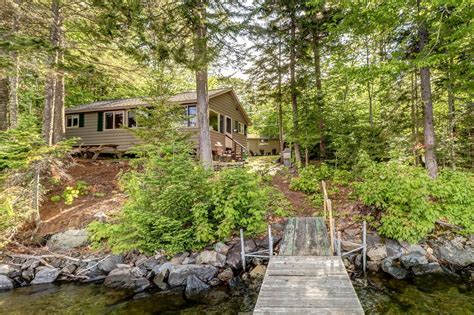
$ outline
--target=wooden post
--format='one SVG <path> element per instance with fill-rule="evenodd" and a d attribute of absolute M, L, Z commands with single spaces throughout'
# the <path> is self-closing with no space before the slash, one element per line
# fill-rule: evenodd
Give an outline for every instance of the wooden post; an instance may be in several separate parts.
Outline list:
<path fill-rule="evenodd" d="M 337 255 L 340 256 L 341 256 L 342 253 L 341 248 L 342 237 L 341 236 L 341 231 L 338 231 L 337 234 Z"/>
<path fill-rule="evenodd" d="M 329 216 L 329 222 L 330 236 L 331 254 L 332 256 L 334 253 L 334 230 L 332 214 L 332 203 L 330 199 L 327 199 L 327 203 Z"/>
<path fill-rule="evenodd" d="M 244 238 L 243 229 L 240 229 L 240 236 L 241 248 L 241 252 L 242 266 L 245 273 L 246 266 L 245 251 Z"/>
<path fill-rule="evenodd" d="M 273 256 L 273 238 L 271 232 L 271 225 L 268 225 L 268 229 L 269 243 L 269 255 L 270 257 Z"/>
<path fill-rule="evenodd" d="M 363 239 L 363 243 L 362 256 L 362 260 L 364 276 L 365 276 L 366 272 L 366 256 L 367 250 L 366 233 L 366 221 L 363 221 L 363 235 L 362 233 Z"/>
<path fill-rule="evenodd" d="M 324 218 L 326 221 L 327 217 L 327 212 L 328 204 L 327 206 L 328 197 L 326 188 L 326 184 L 325 181 L 321 181 L 324 203 L 323 201 L 324 214 Z"/>

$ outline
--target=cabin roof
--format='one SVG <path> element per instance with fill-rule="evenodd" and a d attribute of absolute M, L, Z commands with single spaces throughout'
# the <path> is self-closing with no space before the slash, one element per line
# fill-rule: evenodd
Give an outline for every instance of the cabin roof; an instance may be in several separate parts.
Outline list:
<path fill-rule="evenodd" d="M 97 101 L 72 107 L 65 110 L 66 114 L 82 113 L 99 111 L 134 108 L 140 106 L 149 106 L 149 103 L 153 102 L 154 98 L 144 97 L 139 98 L 133 98 Z M 251 125 L 251 121 L 241 104 L 237 96 L 232 88 L 228 87 L 228 88 L 213 89 L 208 91 L 209 99 L 211 99 L 220 95 L 230 92 L 240 109 L 248 125 Z M 167 99 L 168 102 L 182 104 L 193 103 L 197 102 L 197 96 L 196 91 L 187 91 L 172 96 Z"/>

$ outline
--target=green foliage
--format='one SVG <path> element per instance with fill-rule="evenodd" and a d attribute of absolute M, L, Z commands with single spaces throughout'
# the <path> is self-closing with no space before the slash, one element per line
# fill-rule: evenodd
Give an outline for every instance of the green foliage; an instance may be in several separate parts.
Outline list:
<path fill-rule="evenodd" d="M 67 186 L 63 192 L 61 196 L 64 201 L 65 205 L 71 205 L 74 201 L 77 198 L 82 195 L 86 195 L 89 191 L 90 188 L 86 182 L 80 180 L 79 179 L 74 186 Z M 56 197 L 58 196 L 54 196 L 52 197 Z"/>
<path fill-rule="evenodd" d="M 49 199 L 53 202 L 59 202 L 62 198 L 62 197 L 58 195 L 55 195 L 53 196 Z"/>
<path fill-rule="evenodd" d="M 291 179 L 290 185 L 290 189 L 302 191 L 306 193 L 314 193 L 318 191 L 321 184 L 321 180 L 326 180 L 330 178 L 331 174 L 331 170 L 329 166 L 325 164 L 321 164 L 319 167 L 312 165 L 307 166 L 300 170 L 298 176 Z"/>
<path fill-rule="evenodd" d="M 394 162 L 374 163 L 367 165 L 361 173 L 361 182 L 355 184 L 356 192 L 360 199 L 365 205 L 374 207 L 382 212 L 380 223 L 379 232 L 384 235 L 395 239 L 416 242 L 427 235 L 433 230 L 436 220 L 446 217 L 452 224 L 457 224 L 464 228 L 464 233 L 472 233 L 474 226 L 473 222 L 474 198 L 474 179 L 472 174 L 447 170 L 442 171 L 439 178 L 434 180 L 428 177 L 424 169 Z"/>

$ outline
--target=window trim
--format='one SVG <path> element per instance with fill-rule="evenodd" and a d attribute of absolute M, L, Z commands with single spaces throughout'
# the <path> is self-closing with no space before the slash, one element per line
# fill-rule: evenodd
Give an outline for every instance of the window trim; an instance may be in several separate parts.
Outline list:
<path fill-rule="evenodd" d="M 209 127 L 210 131 L 216 132 L 219 133 L 220 127 L 220 121 L 219 119 L 220 113 L 219 113 L 214 110 L 209 110 L 209 118 L 208 116 L 209 123 Z M 211 129 L 210 120 L 211 112 L 217 115 L 217 130 L 215 130 Z"/>
<path fill-rule="evenodd" d="M 79 122 L 80 118 L 79 116 L 81 115 L 77 114 L 68 114 L 70 115 L 66 115 L 66 129 L 70 129 L 79 128 Z M 70 116 L 72 120 L 71 124 L 72 125 L 68 127 L 67 125 L 67 121 Z M 73 124 L 75 116 L 77 119 L 77 126 L 74 126 Z"/>
<path fill-rule="evenodd" d="M 233 130 L 233 121 L 232 117 L 228 116 L 225 116 L 225 134 L 231 134 L 232 136 Z M 229 118 L 230 122 L 230 133 L 228 130 L 228 125 L 227 123 Z"/>
<path fill-rule="evenodd" d="M 187 105 L 183 105 L 185 109 L 185 119 L 182 124 L 184 128 L 196 128 L 198 127 L 197 118 L 197 104 L 185 104 Z M 190 125 L 190 118 L 191 116 L 189 114 L 189 107 L 195 107 L 196 111 L 196 113 L 194 116 L 195 120 L 196 118 L 195 124 L 194 126 Z"/>
<path fill-rule="evenodd" d="M 115 128 L 115 115 L 116 113 L 120 113 L 123 115 L 124 123 L 125 123 L 125 117 L 126 119 L 125 110 L 119 110 L 115 111 L 107 111 L 103 112 L 103 130 L 117 130 L 124 129 L 122 128 L 126 125 L 122 123 L 122 127 L 118 128 Z M 112 124 L 113 128 L 107 128 L 107 123 L 105 115 L 108 113 L 113 113 L 113 117 Z M 127 115 L 127 119 L 126 123 L 128 127 L 128 117 Z"/>

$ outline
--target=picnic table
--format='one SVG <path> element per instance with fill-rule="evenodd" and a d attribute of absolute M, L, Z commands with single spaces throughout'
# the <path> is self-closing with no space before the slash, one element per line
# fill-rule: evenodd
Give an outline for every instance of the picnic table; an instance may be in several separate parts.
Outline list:
<path fill-rule="evenodd" d="M 115 154 L 118 158 L 122 158 L 122 156 L 123 152 L 117 149 L 119 145 L 113 144 L 99 144 L 97 145 L 81 145 L 75 148 L 74 152 L 81 154 L 84 158 L 86 158 L 91 155 L 91 160 L 96 160 L 102 152 L 103 153 L 111 153 Z"/>

